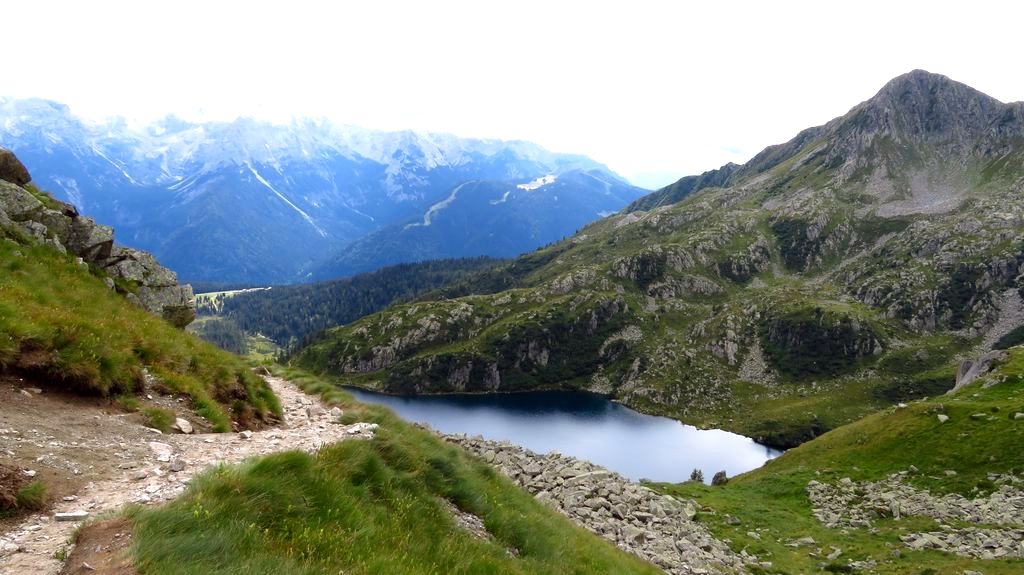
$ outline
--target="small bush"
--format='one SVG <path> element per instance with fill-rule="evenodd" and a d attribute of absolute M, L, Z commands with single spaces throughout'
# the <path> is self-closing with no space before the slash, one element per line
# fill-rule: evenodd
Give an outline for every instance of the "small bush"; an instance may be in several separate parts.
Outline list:
<path fill-rule="evenodd" d="M 146 420 L 146 425 L 165 433 L 169 433 L 175 420 L 175 413 L 169 410 L 160 408 L 152 407 L 143 410 L 143 414 Z"/>
<path fill-rule="evenodd" d="M 30 511 L 37 511 L 45 508 L 47 497 L 47 490 L 45 484 L 39 480 L 35 480 L 25 485 L 18 490 L 16 496 L 18 509 Z"/>

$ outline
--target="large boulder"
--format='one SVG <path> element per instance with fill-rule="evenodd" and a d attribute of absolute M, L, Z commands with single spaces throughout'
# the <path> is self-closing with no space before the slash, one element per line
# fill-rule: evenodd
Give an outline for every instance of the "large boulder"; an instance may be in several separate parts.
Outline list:
<path fill-rule="evenodd" d="M 31 177 L 28 171 L 18 158 L 9 150 L 0 147 L 0 179 L 20 186 L 23 186 L 31 181 Z"/>
<path fill-rule="evenodd" d="M 45 226 L 50 236 L 66 246 L 69 242 L 72 236 L 72 228 L 73 220 L 59 211 L 43 208 L 32 218 L 37 222 Z"/>
<path fill-rule="evenodd" d="M 116 245 L 113 249 L 109 258 L 103 265 L 111 276 L 121 278 L 142 285 L 153 287 L 169 287 L 178 285 L 178 279 L 174 272 L 164 267 L 149 253 Z"/>
<path fill-rule="evenodd" d="M 12 220 L 19 221 L 26 219 L 43 209 L 43 204 L 34 196 L 20 186 L 4 181 L 0 180 L 0 210 L 3 210 Z"/>
<path fill-rule="evenodd" d="M 193 292 L 190 285 L 176 286 L 152 287 L 144 286 L 139 287 L 136 295 L 139 305 L 148 311 L 163 318 L 176 327 L 185 327 L 195 319 L 196 311 Z"/>
<path fill-rule="evenodd" d="M 84 217 L 77 217 L 72 219 L 71 228 L 71 234 L 66 246 L 67 250 L 89 262 L 96 263 L 108 259 L 113 248 L 113 231 L 110 227 L 97 224 L 92 218 Z"/>

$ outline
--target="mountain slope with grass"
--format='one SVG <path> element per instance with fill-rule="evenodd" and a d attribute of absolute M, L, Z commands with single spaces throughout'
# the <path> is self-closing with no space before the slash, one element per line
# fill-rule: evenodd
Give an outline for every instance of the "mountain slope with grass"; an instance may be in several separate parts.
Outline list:
<path fill-rule="evenodd" d="M 895 406 L 828 433 L 777 458 L 764 467 L 733 479 L 725 487 L 711 488 L 693 483 L 656 486 L 660 491 L 696 500 L 718 512 L 701 516 L 714 533 L 759 556 L 771 558 L 778 573 L 849 572 L 864 570 L 880 574 L 981 572 L 989 575 L 1019 573 L 1024 567 L 1024 458 L 1019 447 L 1024 439 L 1024 350 L 1018 346 L 999 358 L 989 372 L 951 394 Z"/>
<path fill-rule="evenodd" d="M 1005 104 L 943 76 L 917 70 L 897 78 L 843 116 L 760 153 L 746 164 L 681 182 L 633 210 L 594 223 L 568 239 L 485 272 L 423 300 L 399 306 L 327 332 L 293 359 L 298 365 L 339 376 L 347 383 L 401 393 L 512 391 L 543 388 L 585 389 L 607 393 L 639 409 L 743 433 L 775 446 L 790 447 L 891 403 L 936 394 L 952 387 L 960 359 L 986 349 L 1023 322 L 1024 308 L 1019 292 L 1024 243 L 1024 104 Z"/>
<path fill-rule="evenodd" d="M 193 408 L 218 430 L 252 426 L 280 415 L 274 394 L 238 358 L 222 352 L 173 326 L 186 324 L 194 314 L 190 288 L 177 286 L 174 274 L 157 265 L 150 255 L 114 246 L 111 230 L 80 217 L 64 215 L 58 210 L 65 206 L 29 184 L 27 170 L 24 177 L 0 174 L 14 181 L 0 181 L 0 281 L 0 375 L 18 376 L 82 394 L 107 397 L 138 394 L 152 377 L 162 388 L 187 395 Z M 18 160 L 4 150 L 10 163 Z"/>

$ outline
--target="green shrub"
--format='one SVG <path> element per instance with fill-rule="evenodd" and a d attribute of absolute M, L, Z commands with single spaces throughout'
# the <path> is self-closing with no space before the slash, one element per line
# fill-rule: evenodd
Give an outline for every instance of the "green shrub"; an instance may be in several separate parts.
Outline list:
<path fill-rule="evenodd" d="M 39 480 L 35 480 L 21 487 L 17 492 L 16 497 L 18 510 L 37 511 L 42 509 L 46 506 L 47 500 L 47 489 L 45 484 Z"/>

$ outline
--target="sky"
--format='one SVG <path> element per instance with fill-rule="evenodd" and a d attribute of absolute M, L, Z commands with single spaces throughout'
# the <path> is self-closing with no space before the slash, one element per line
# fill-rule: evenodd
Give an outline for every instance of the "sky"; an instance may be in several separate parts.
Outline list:
<path fill-rule="evenodd" d="M 742 163 L 768 145 L 784 142 L 806 127 L 822 124 L 876 93 L 891 78 L 917 68 L 944 74 L 1004 101 L 1024 100 L 1020 33 L 1024 2 L 802 1 L 501 1 L 395 0 L 335 1 L 79 1 L 34 0 L 5 4 L 3 40 L 7 50 L 0 96 L 42 97 L 68 104 L 76 114 L 95 120 L 119 115 L 135 122 L 150 121 L 172 113 L 189 120 L 229 120 L 243 115 L 282 123 L 298 117 L 315 117 L 374 129 L 448 132 L 459 136 L 530 140 L 554 151 L 586 154 L 639 184 L 651 188 L 731 162 Z"/>

